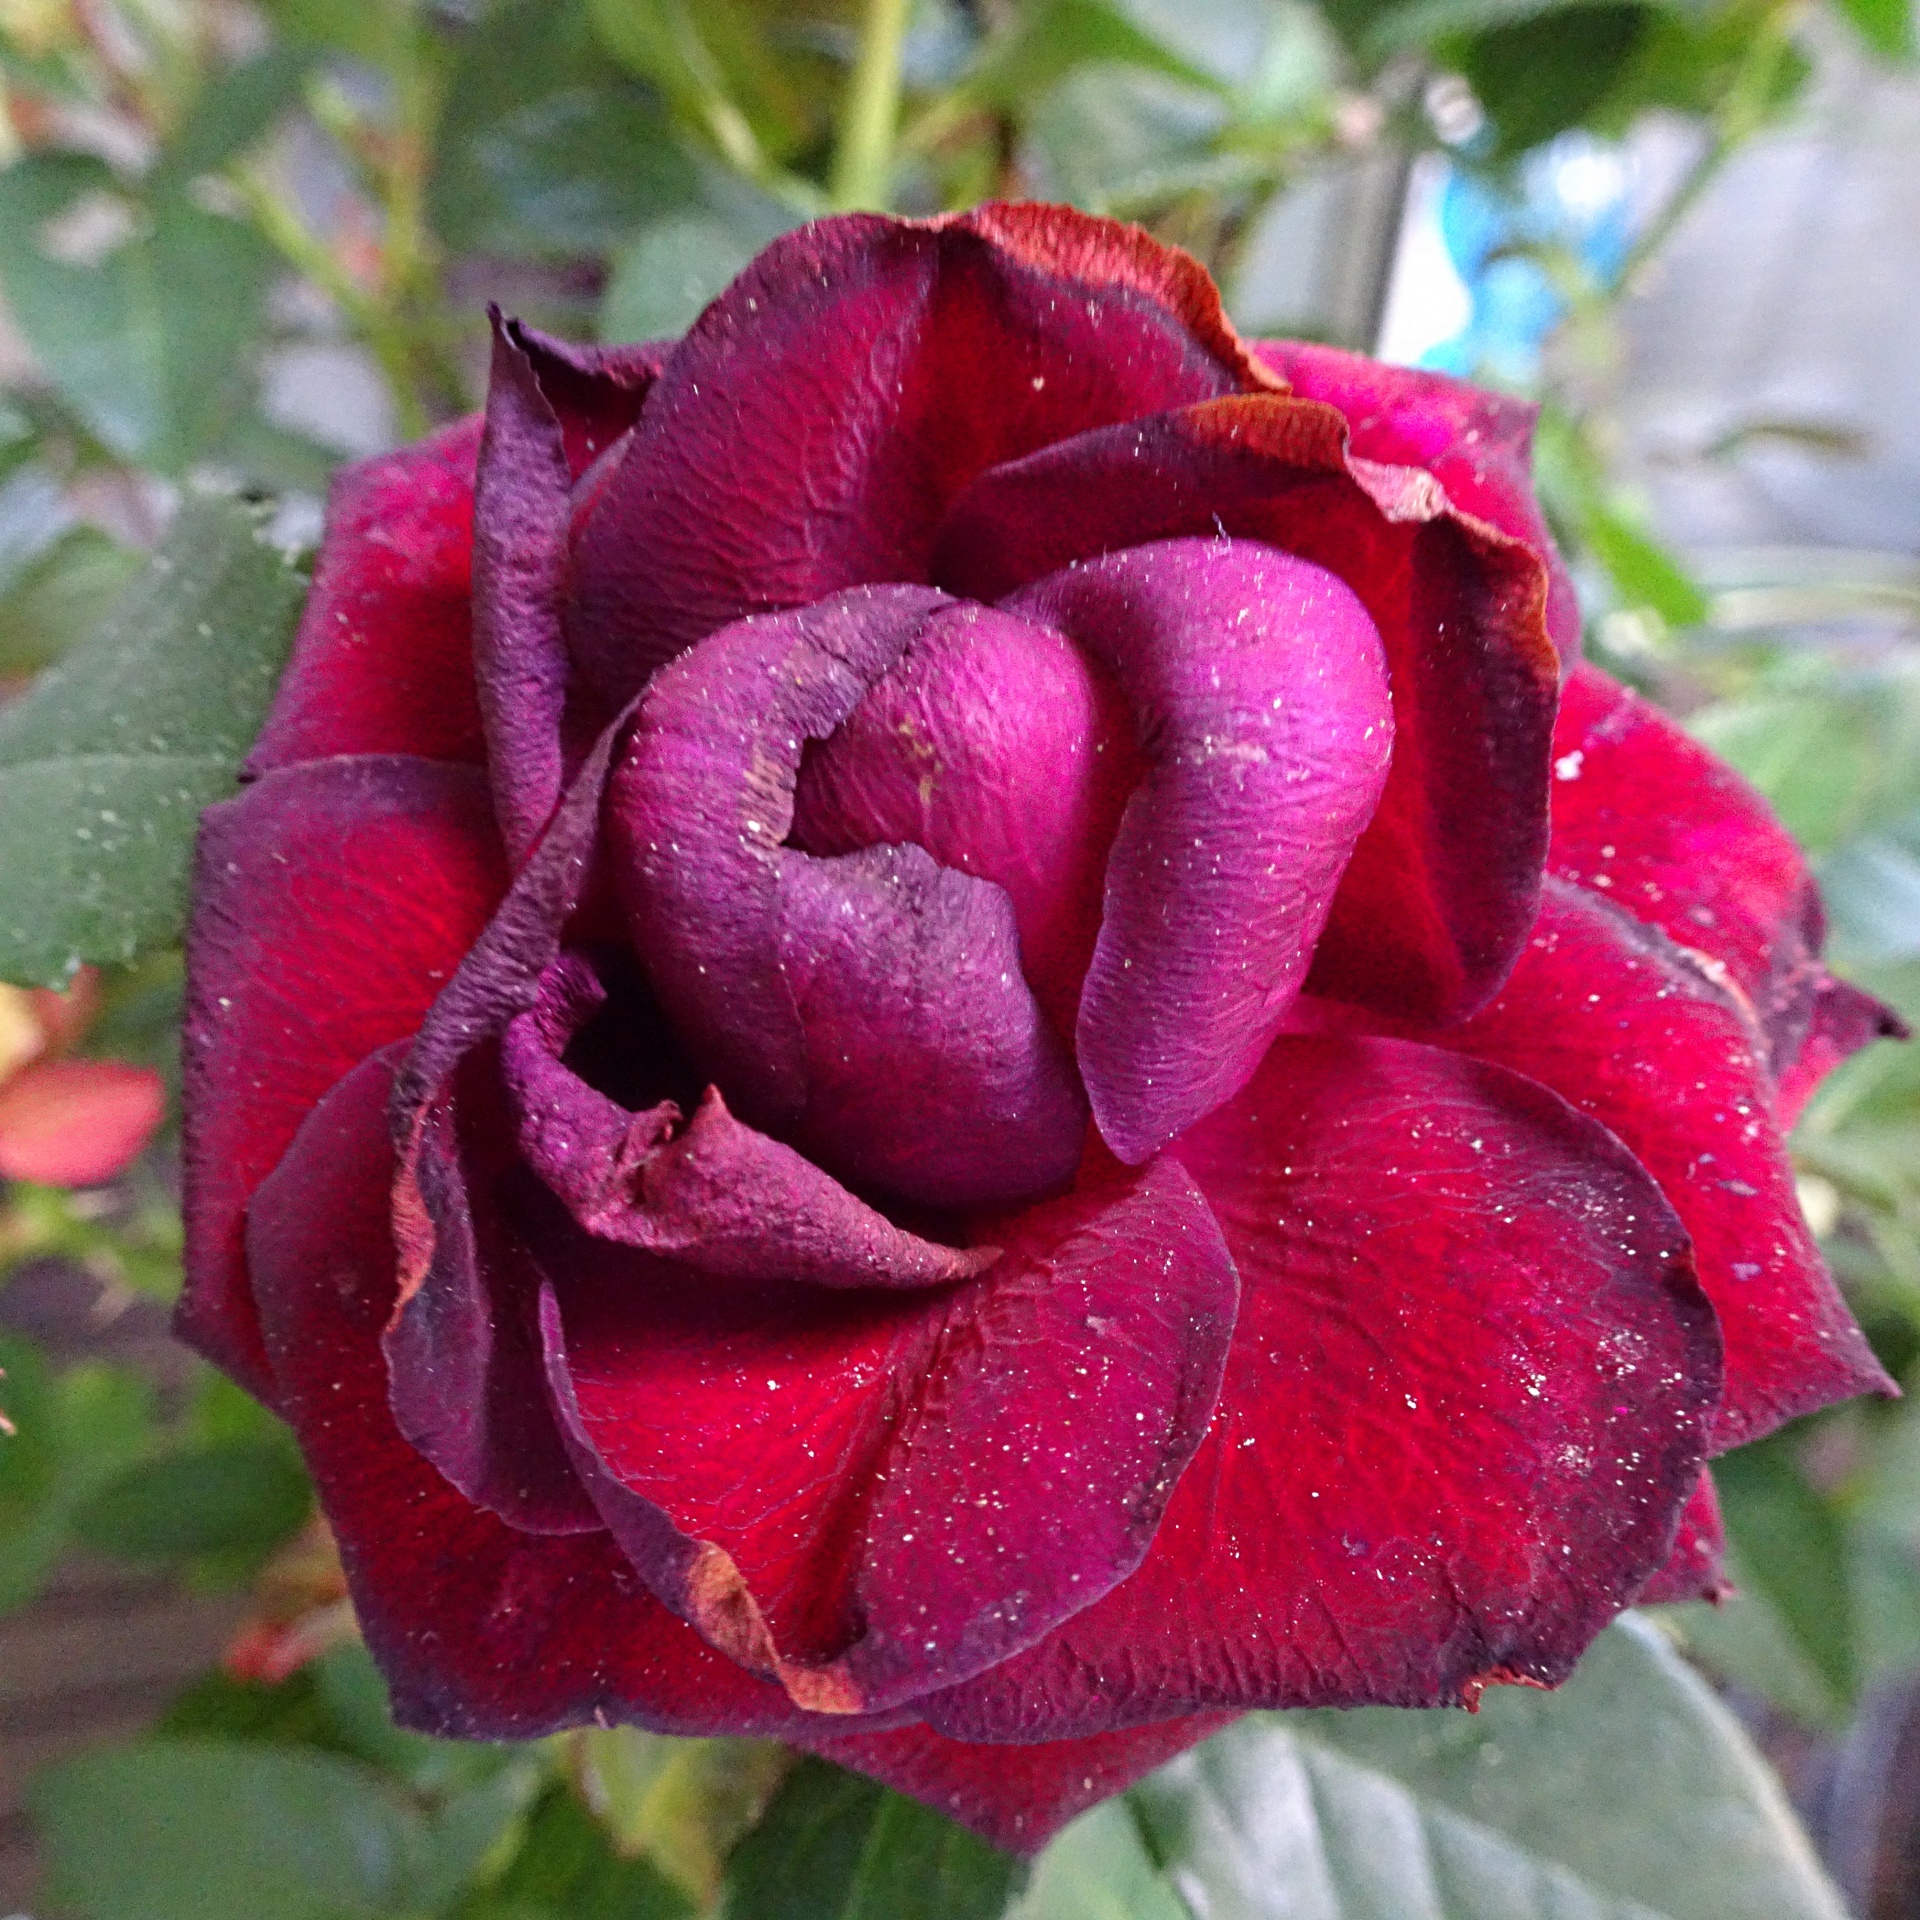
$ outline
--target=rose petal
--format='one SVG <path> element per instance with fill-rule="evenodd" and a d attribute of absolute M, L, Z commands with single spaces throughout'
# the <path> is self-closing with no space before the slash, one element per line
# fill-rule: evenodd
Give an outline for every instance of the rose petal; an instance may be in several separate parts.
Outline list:
<path fill-rule="evenodd" d="M 471 416 L 409 447 L 339 470 L 332 483 L 325 536 L 290 661 L 246 766 L 252 775 L 338 754 L 403 754 L 480 766 L 485 756 L 474 690 L 469 602 L 474 474 L 482 422 Z"/>
<path fill-rule="evenodd" d="M 941 528 L 931 576 L 952 593 L 994 601 L 1073 562 L 1158 540 L 1212 535 L 1260 541 L 1331 571 L 1354 590 L 1380 633 L 1391 674 L 1396 748 L 1384 795 L 1341 884 L 1314 969 L 1314 991 L 1435 1022 L 1464 1016 L 1498 989 L 1531 924 L 1546 843 L 1547 759 L 1560 667 L 1544 626 L 1546 576 L 1540 557 L 1475 520 L 1458 518 L 1426 474 L 1348 458 L 1341 416 L 1320 402 L 1242 396 L 1080 436 L 983 474 L 955 503 Z"/>
<path fill-rule="evenodd" d="M 186 1282 L 175 1321 L 180 1335 L 262 1397 L 271 1394 L 242 1252 L 243 1210 L 320 1095 L 368 1053 L 413 1031 L 482 927 L 504 881 L 481 773 L 420 759 L 368 757 L 316 761 L 273 773 L 202 815 L 188 953 L 188 998 L 183 1035 Z"/>
<path fill-rule="evenodd" d="M 628 1721 L 679 1734 L 782 1734 L 804 1726 L 781 1689 L 756 1679 L 716 1652 L 647 1593 L 605 1533 L 544 1537 L 515 1530 L 465 1501 L 393 1428 L 378 1338 L 394 1301 L 394 1251 L 384 1202 L 394 1169 L 385 1114 L 394 1054 L 367 1059 L 308 1115 L 293 1146 L 253 1199 L 248 1242 L 278 1401 L 296 1431 L 342 1555 L 358 1621 L 389 1686 L 399 1723 L 449 1738 L 532 1738 L 587 1721 Z"/>
<path fill-rule="evenodd" d="M 112 1061 L 54 1060 L 37 1063 L 0 1083 L 0 1179 L 73 1187 L 93 1185 L 114 1179 L 142 1152 L 165 1114 L 165 1089 L 157 1072 Z"/>
<path fill-rule="evenodd" d="M 562 431 L 565 459 L 570 479 L 577 480 L 637 423 L 647 398 L 673 346 L 671 341 L 602 346 L 563 341 L 517 320 L 507 323 Z"/>
<path fill-rule="evenodd" d="M 1225 393 L 1274 385 L 1224 321 L 1215 289 L 1193 262 L 1120 225 L 1063 209 L 989 208 L 920 224 L 860 215 L 812 226 L 776 242 L 704 313 L 670 357 L 631 445 L 577 536 L 569 631 L 578 661 L 608 712 L 633 696 L 660 664 L 743 615 L 808 604 L 858 583 L 923 579 L 935 524 L 948 501 L 980 470 L 1079 431 Z"/>
<path fill-rule="evenodd" d="M 631 1265 L 623 1282 L 572 1262 L 564 1297 L 544 1304 L 551 1381 L 582 1475 L 614 1534 L 660 1598 L 750 1668 L 777 1674 L 799 1704 L 830 1713 L 882 1709 L 991 1666 L 1123 1579 L 1146 1551 L 1170 1492 L 1207 1425 L 1231 1335 L 1236 1285 L 1232 1265 L 1193 1183 L 1171 1160 L 1013 1221 L 993 1275 L 944 1295 L 877 1293 L 802 1300 L 691 1288 L 654 1264 Z"/>
<path fill-rule="evenodd" d="M 885 1733 L 829 1737 L 807 1732 L 789 1742 L 873 1778 L 940 1811 L 1005 1850 L 1030 1857 L 1080 1812 L 1127 1788 L 1165 1762 L 1230 1723 L 1231 1714 L 1207 1714 L 1078 1739 L 1022 1745 L 968 1744 L 914 1725 Z"/>
<path fill-rule="evenodd" d="M 924 588 L 859 589 L 794 613 L 740 622 L 712 636 L 654 680 L 608 792 L 608 842 L 635 949 L 678 1036 L 751 1123 L 791 1140 L 828 1169 L 931 1205 L 966 1206 L 1026 1197 L 1064 1185 L 1078 1159 L 1086 1112 L 1066 1049 L 1047 1025 L 1021 975 L 1012 904 L 998 887 L 940 866 L 912 845 L 819 859 L 786 845 L 803 741 L 829 736 L 946 602 Z"/>
<path fill-rule="evenodd" d="M 1703 1472 L 1694 1492 L 1682 1514 L 1671 1555 L 1638 1595 L 1638 1604 L 1660 1604 L 1702 1599 L 1718 1602 L 1732 1596 L 1734 1589 L 1722 1571 L 1726 1540 L 1716 1489 L 1710 1472 Z"/>
<path fill-rule="evenodd" d="M 1080 986 L 1098 934 L 1107 851 L 1128 796 L 1145 770 L 1128 705 L 1111 679 L 1061 634 L 970 602 L 935 613 L 917 638 L 840 726 L 804 759 L 794 802 L 793 843 L 809 853 L 832 856 L 883 843 L 917 843 L 945 866 L 992 881 L 1006 890 L 1018 925 L 1022 971 L 1056 1032 L 1071 1037 Z"/>
<path fill-rule="evenodd" d="M 1121 1159 L 1136 1165 L 1240 1089 L 1258 1065 L 1298 992 L 1354 846 L 1379 801 L 1392 750 L 1393 718 L 1379 634 L 1353 594 L 1333 575 L 1254 543 L 1190 540 L 1151 544 L 1072 567 L 1019 592 L 1006 605 L 1022 618 L 1057 626 L 1111 672 L 1131 701 L 1150 770 L 1128 801 L 1107 862 L 1103 920 L 1079 1002 L 1076 1057 L 1101 1134 Z"/>
<path fill-rule="evenodd" d="M 1209 1708 L 1462 1702 L 1494 1679 L 1555 1683 L 1665 1558 L 1699 1471 L 1719 1384 L 1718 1333 L 1690 1270 L 1683 1230 L 1649 1177 L 1604 1130 L 1521 1076 L 1424 1046 L 1384 1040 L 1281 1039 L 1248 1089 L 1177 1144 L 1220 1221 L 1242 1277 L 1241 1314 L 1219 1408 L 1138 1574 L 1024 1654 L 918 1708 L 926 1723 L 963 1740 L 1060 1739 Z"/>
<path fill-rule="evenodd" d="M 1548 567 L 1547 629 L 1569 670 L 1580 657 L 1582 633 L 1578 599 L 1533 491 L 1532 444 L 1538 406 L 1424 369 L 1391 365 L 1334 347 L 1296 341 L 1260 341 L 1252 350 L 1302 397 L 1334 404 L 1349 423 L 1352 452 L 1368 460 L 1428 470 L 1441 483 L 1454 507 L 1533 547 Z"/>
<path fill-rule="evenodd" d="M 689 1124 L 671 1099 L 636 1113 L 582 1080 L 562 1060 L 568 1043 L 606 1005 L 607 993 L 583 956 L 567 953 L 544 976 L 539 1003 L 508 1026 L 502 1043 L 502 1072 L 526 1161 L 589 1233 L 725 1278 L 838 1287 L 938 1286 L 981 1273 L 998 1255 L 994 1248 L 959 1249 L 929 1242 L 896 1226 L 791 1149 L 733 1119 L 716 1089 L 709 1088 Z M 622 1038 L 637 1050 L 645 1045 L 648 1022 L 621 1006 Z"/>
<path fill-rule="evenodd" d="M 1799 849 L 1758 792 L 1651 704 L 1591 665 L 1581 665 L 1566 686 L 1553 746 L 1551 870 L 1564 879 L 1607 896 L 1616 905 L 1723 968 L 1723 977 L 1749 1001 L 1768 1036 L 1776 1073 L 1789 1066 L 1807 1029 L 1822 972 L 1816 963 L 1824 926 L 1818 897 Z"/>
<path fill-rule="evenodd" d="M 1871 1041 L 1881 1038 L 1904 1040 L 1912 1037 L 1907 1023 L 1892 1009 L 1848 983 L 1824 974 L 1819 983 L 1805 1038 L 1778 1085 L 1774 1107 L 1782 1130 L 1790 1129 L 1825 1076 Z"/>
<path fill-rule="evenodd" d="M 1734 1000 L 1673 945 L 1608 902 L 1560 881 L 1550 881 L 1529 947 L 1500 999 L 1473 1020 L 1445 1035 L 1445 1044 L 1528 1074 L 1613 1131 L 1655 1178 L 1692 1236 L 1700 1281 L 1719 1316 L 1725 1341 L 1725 1400 L 1712 1433 L 1715 1453 L 1759 1437 L 1787 1420 L 1852 1395 L 1891 1387 L 1830 1278 L 1798 1204 L 1790 1162 L 1770 1112 L 1771 1090 L 1755 1029 Z"/>

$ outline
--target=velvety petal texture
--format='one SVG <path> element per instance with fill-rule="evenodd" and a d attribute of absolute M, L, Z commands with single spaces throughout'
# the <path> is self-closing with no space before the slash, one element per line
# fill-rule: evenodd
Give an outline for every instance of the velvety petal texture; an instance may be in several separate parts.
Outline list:
<path fill-rule="evenodd" d="M 1196 263 L 1133 229 L 1058 208 L 991 206 L 931 221 L 836 217 L 780 239 L 674 343 L 583 349 L 496 314 L 486 414 L 341 476 L 292 662 L 240 793 L 203 817 L 185 1022 L 186 1337 L 292 1423 L 341 1551 L 355 1610 L 403 1725 L 494 1740 L 591 1723 L 784 1738 L 913 1794 L 1017 1852 L 1250 1706 L 1472 1704 L 1487 1684 L 1555 1685 L 1620 1607 L 1723 1591 L 1710 1454 L 1884 1379 L 1799 1217 L 1780 1129 L 1829 1067 L 1897 1022 L 1821 966 L 1819 902 L 1799 855 L 1753 793 L 1647 705 L 1576 659 L 1578 612 L 1527 482 L 1530 413 L 1460 384 L 1317 347 L 1241 342 Z M 0 1092 L 0 1176 L 91 1178 L 144 1136 L 154 1089 L 36 1032 Z"/>

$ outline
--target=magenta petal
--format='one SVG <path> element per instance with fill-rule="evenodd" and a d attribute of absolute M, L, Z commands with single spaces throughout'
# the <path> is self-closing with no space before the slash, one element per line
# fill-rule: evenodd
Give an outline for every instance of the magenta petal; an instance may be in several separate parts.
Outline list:
<path fill-rule="evenodd" d="M 1218 1409 L 1138 1573 L 1034 1647 L 918 1709 L 927 1723 L 960 1739 L 1023 1741 L 1070 1737 L 1210 1708 L 1459 1703 L 1495 1679 L 1556 1682 L 1669 1554 L 1678 1517 L 1697 1481 L 1720 1384 L 1719 1333 L 1691 1272 L 1684 1231 L 1649 1176 L 1604 1129 L 1524 1077 L 1431 1048 L 1394 1041 L 1282 1038 L 1247 1089 L 1176 1145 L 1208 1198 L 1241 1273 L 1241 1313 Z"/>
<path fill-rule="evenodd" d="M 938 1810 L 1007 1851 L 1030 1857 L 1080 1812 L 1129 1787 L 1168 1760 L 1231 1723 L 1231 1714 L 1205 1714 L 1083 1738 L 1016 1745 L 965 1743 L 915 1725 L 888 1732 L 824 1737 L 808 1730 L 788 1742 L 871 1777 Z"/>
<path fill-rule="evenodd" d="M 1314 992 L 1438 1024 L 1467 1014 L 1490 998 L 1512 965 L 1535 912 L 1547 834 L 1547 765 L 1561 666 L 1545 627 L 1546 567 L 1535 551 L 1454 510 L 1426 473 L 1349 457 L 1343 420 L 1330 406 L 1289 397 L 1242 395 L 1075 437 L 985 472 L 954 503 L 941 527 L 930 576 L 952 593 L 994 602 L 1068 565 L 1153 541 L 1214 536 L 1261 542 L 1339 576 L 1359 597 L 1384 644 L 1393 695 L 1395 750 L 1386 786 L 1338 890 L 1312 974 Z"/>
<path fill-rule="evenodd" d="M 1257 1066 L 1300 989 L 1342 875 L 1386 781 L 1395 730 L 1379 633 L 1351 590 L 1325 570 L 1251 542 L 1183 540 L 1152 544 L 1071 567 L 1013 595 L 1007 609 L 1062 630 L 1112 673 L 1132 702 L 1150 770 L 1128 801 L 1108 859 L 1103 920 L 1079 1005 L 1076 1054 L 1100 1131 L 1120 1158 L 1136 1165 L 1240 1089 Z"/>
<path fill-rule="evenodd" d="M 295 1429 L 341 1552 L 358 1622 L 387 1681 L 399 1723 L 444 1736 L 487 1739 L 532 1738 L 580 1723 L 627 1721 L 678 1734 L 787 1734 L 805 1727 L 782 1691 L 747 1674 L 660 1606 L 604 1533 L 563 1536 L 522 1533 L 469 1503 L 394 1430 L 378 1338 L 394 1301 L 394 1254 L 385 1201 L 394 1173 L 386 1120 L 389 1060 L 371 1057 L 320 1103 L 255 1199 L 249 1239 L 278 1404 Z"/>
<path fill-rule="evenodd" d="M 569 631 L 582 671 L 609 709 L 634 696 L 658 667 L 708 634 L 746 615 L 807 604 L 859 583 L 923 579 L 935 525 L 948 500 L 980 470 L 1084 429 L 1263 384 L 1268 379 L 1222 319 L 1216 292 L 1192 262 L 1117 224 L 1056 208 L 989 207 L 923 224 L 856 215 L 811 226 L 776 242 L 705 312 L 671 354 L 634 438 L 579 531 Z"/>
<path fill-rule="evenodd" d="M 1790 1065 L 1780 1077 L 1775 1104 L 1780 1127 L 1790 1130 L 1810 1097 L 1826 1075 L 1874 1039 L 1909 1039 L 1912 1033 L 1904 1020 L 1892 1009 L 1841 979 L 1822 975 L 1804 1038 Z"/>
<path fill-rule="evenodd" d="M 842 725 L 803 761 L 795 802 L 793 842 L 811 854 L 830 855 L 879 844 L 915 842 L 944 866 L 994 882 L 1007 891 L 1018 923 L 1022 969 L 1047 1017 L 1064 1037 L 1072 1035 L 1080 986 L 1097 937 L 1107 852 L 1127 797 L 1144 770 L 1128 705 L 1110 679 L 1063 635 L 976 604 L 960 603 L 938 614 Z"/>
<path fill-rule="evenodd" d="M 539 388 L 560 425 L 569 476 L 576 481 L 633 427 L 674 343 L 666 341 L 607 346 L 584 345 L 561 340 L 516 320 L 509 325 L 514 341 L 526 356 Z"/>
<path fill-rule="evenodd" d="M 992 1665 L 1124 1578 L 1146 1552 L 1170 1493 L 1206 1428 L 1232 1332 L 1237 1281 L 1204 1202 L 1178 1165 L 1166 1160 L 1126 1182 L 1055 1203 L 1012 1223 L 993 1275 L 945 1295 L 844 1295 L 836 1310 L 696 1297 L 667 1271 L 636 1266 L 624 1285 L 578 1284 L 543 1308 L 552 1385 L 583 1476 L 607 1522 L 661 1599 L 747 1666 L 778 1675 L 799 1704 L 823 1711 L 879 1710 Z"/>
<path fill-rule="evenodd" d="M 741 622 L 712 636 L 655 678 L 609 792 L 609 837 L 634 943 L 669 1019 L 695 1058 L 751 1122 L 794 1139 L 826 1166 L 936 1205 L 976 1204 L 1027 1196 L 1065 1183 L 1078 1159 L 1085 1115 L 1071 1063 L 1023 980 L 1011 903 L 999 888 L 940 866 L 912 846 L 817 859 L 787 845 L 803 741 L 828 737 L 947 601 L 926 588 L 858 589 L 797 612 Z"/>
<path fill-rule="evenodd" d="M 203 814 L 198 847 L 184 1027 L 186 1282 L 175 1320 L 180 1335 L 263 1397 L 270 1394 L 242 1248 L 246 1205 L 322 1094 L 369 1053 L 413 1031 L 500 897 L 502 877 L 482 776 L 475 770 L 405 757 L 315 760 L 269 775 Z"/>
<path fill-rule="evenodd" d="M 1527 1074 L 1609 1128 L 1653 1175 L 1692 1236 L 1701 1284 L 1717 1310 L 1725 1340 L 1725 1401 L 1712 1433 L 1716 1453 L 1758 1437 L 1795 1416 L 1889 1383 L 1828 1274 L 1797 1201 L 1788 1155 L 1772 1115 L 1763 1039 L 1738 1001 L 1698 961 L 1608 901 L 1561 881 L 1549 881 L 1537 927 L 1509 984 L 1491 1007 L 1444 1037 L 1445 1043 Z"/>
<path fill-rule="evenodd" d="M 502 1044 L 502 1075 L 517 1116 L 519 1150 L 588 1233 L 724 1278 L 837 1287 L 929 1286 L 971 1277 L 994 1262 L 997 1248 L 958 1249 L 927 1241 L 894 1225 L 796 1152 L 733 1119 L 716 1089 L 709 1089 L 689 1124 L 671 1100 L 636 1114 L 580 1079 L 560 1058 L 574 1031 L 605 1002 L 605 991 L 583 958 L 568 953 L 549 970 L 537 1006 L 508 1025 Z M 623 1038 L 640 1045 L 631 1021 Z"/>
<path fill-rule="evenodd" d="M 339 470 L 332 483 L 323 543 L 290 660 L 246 767 L 251 776 L 340 754 L 395 754 L 481 765 L 485 750 L 473 683 L 470 602 L 474 473 L 482 423 L 476 415 L 456 422 L 414 445 Z"/>

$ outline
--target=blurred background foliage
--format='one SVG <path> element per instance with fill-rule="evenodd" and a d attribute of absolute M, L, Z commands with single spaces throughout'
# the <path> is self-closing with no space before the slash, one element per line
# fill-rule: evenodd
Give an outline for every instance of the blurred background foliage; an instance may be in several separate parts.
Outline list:
<path fill-rule="evenodd" d="M 168 1088 L 168 1119 L 119 1180 L 80 1188 L 19 1180 L 0 1190 L 0 1275 L 64 1262 L 102 1324 L 168 1300 L 179 1279 L 173 1143 L 180 882 L 194 808 L 227 779 L 277 670 L 330 470 L 476 406 L 484 383 L 488 299 L 574 338 L 673 335 L 775 234 L 832 208 L 934 212 L 994 195 L 1056 198 L 1139 221 L 1207 263 L 1240 323 L 1415 359 L 1538 398 L 1541 491 L 1581 586 L 1592 654 L 1672 708 L 1767 792 L 1821 872 L 1839 968 L 1920 1022 L 1920 529 L 1862 540 L 1694 538 L 1646 429 L 1645 316 L 1674 237 L 1743 152 L 1829 98 L 1915 61 L 1910 0 L 246 0 L 0 0 L 0 978 L 63 987 L 80 961 L 88 1016 L 61 1028 L 56 1053 L 150 1069 Z M 826 1847 L 852 1913 L 1000 1913 L 1011 1870 L 943 1823 L 826 1769 L 720 1743 L 573 1740 L 516 1750 L 454 1749 L 389 1727 L 296 1457 L 278 1424 L 202 1368 L 168 1379 L 4 1336 L 0 1357 L 0 1612 L 26 1605 L 63 1554 L 80 1549 L 251 1596 L 225 1667 L 173 1706 L 162 1743 L 74 1762 L 45 1784 L 39 1806 L 73 1912 L 681 1915 L 709 1905 L 735 1857 L 760 1890 L 733 1896 L 737 1913 L 828 1912 L 777 1871 L 793 1848 Z M 1920 1674 L 1920 1400 L 1844 1407 L 1746 1451 L 1722 1475 L 1740 1598 L 1671 1612 L 1678 1638 L 1791 1763 Z M 1878 1047 L 1833 1077 L 1795 1136 L 1805 1208 L 1883 1358 L 1910 1387 L 1920 1380 L 1920 1050 Z M 240 608 L 248 643 L 221 667 L 228 700 L 188 744 L 215 784 L 104 865 L 53 864 L 7 824 L 72 799 L 47 729 L 97 752 L 110 727 L 86 691 L 108 670 L 152 701 L 186 701 L 207 670 L 167 639 Z M 1694 429 L 1688 457 L 1709 475 L 1783 452 L 1825 475 L 1872 456 L 1875 426 L 1814 409 L 1728 413 Z M 217 1837 L 166 1890 L 167 1819 L 140 1830 L 159 1880 L 114 1879 L 100 1835 L 135 1802 L 213 1821 Z M 918 1906 L 859 1861 L 907 1859 L 946 1904 Z M 1177 1913 L 1146 1864 L 1136 1899 L 1043 1912 Z M 144 565 L 161 543 L 205 589 L 190 607 Z M 1814 1813 L 1835 1771 L 1830 1746 L 1796 1780 Z M 219 1756 L 238 1742 L 251 1753 L 242 1800 Z M 1892 1907 L 1829 1847 L 1858 1901 Z M 209 1892 L 210 1858 L 241 1862 Z M 0 1077 L 31 1071 L 32 1037 Z"/>

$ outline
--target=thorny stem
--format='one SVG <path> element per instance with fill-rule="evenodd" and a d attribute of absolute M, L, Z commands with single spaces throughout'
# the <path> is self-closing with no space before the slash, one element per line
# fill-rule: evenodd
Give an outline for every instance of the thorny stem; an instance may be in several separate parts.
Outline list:
<path fill-rule="evenodd" d="M 887 210 L 890 202 L 901 93 L 901 68 L 909 0 L 868 0 L 857 60 L 850 78 L 832 172 L 831 197 L 836 210 Z"/>

